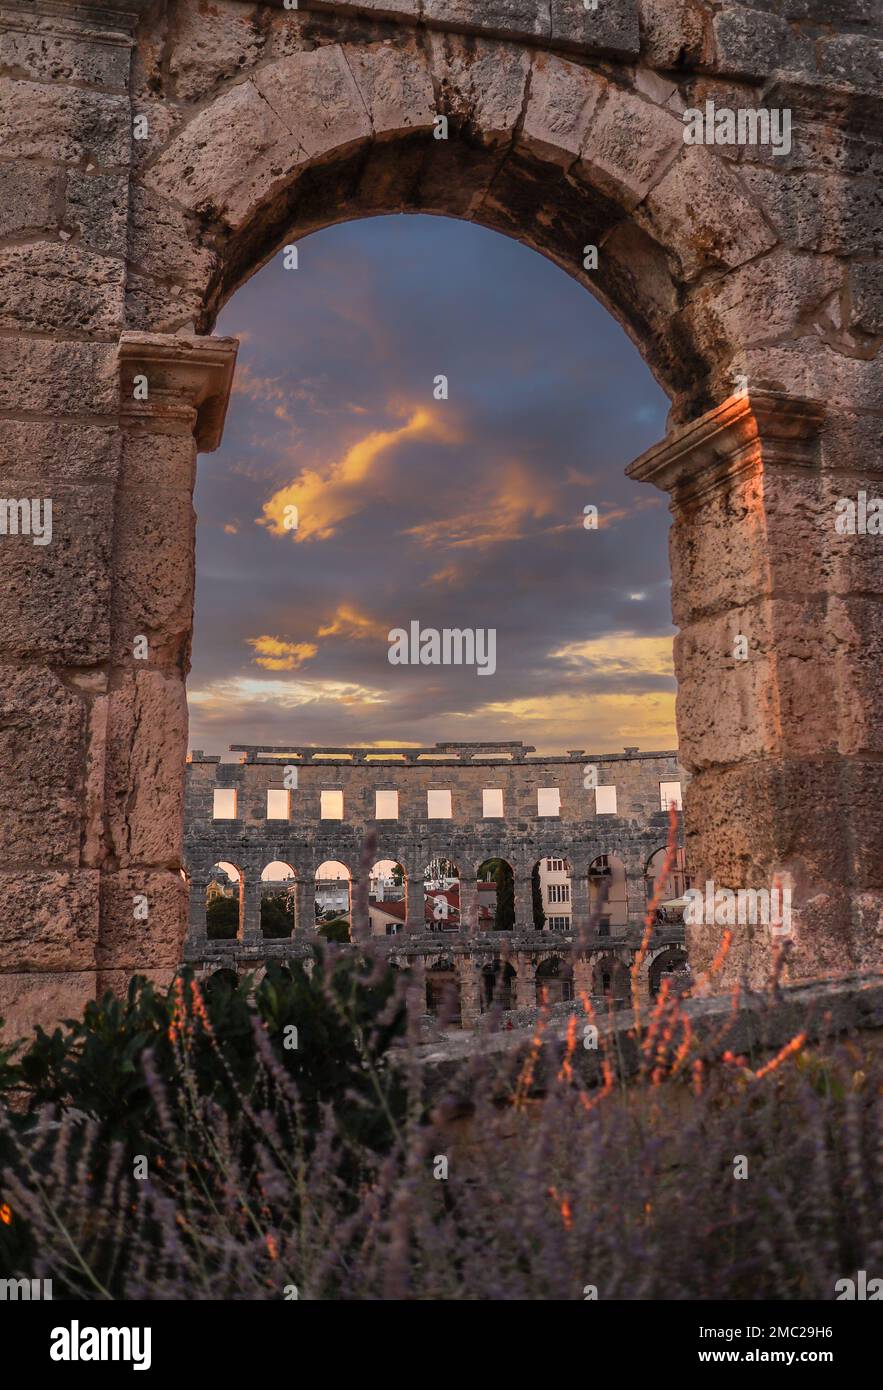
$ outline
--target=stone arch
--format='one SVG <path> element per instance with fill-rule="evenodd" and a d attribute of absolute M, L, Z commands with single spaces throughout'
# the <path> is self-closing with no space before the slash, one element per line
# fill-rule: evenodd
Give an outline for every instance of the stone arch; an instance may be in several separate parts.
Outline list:
<path fill-rule="evenodd" d="M 479 969 L 481 986 L 480 995 L 480 1005 L 483 1012 L 493 1008 L 506 1011 L 516 1006 L 518 973 L 511 960 L 499 957 L 485 962 Z"/>
<path fill-rule="evenodd" d="M 577 910 L 574 869 L 571 858 L 557 847 L 553 846 L 544 851 L 531 867 L 530 876 L 532 918 L 534 927 L 541 924 L 544 930 L 569 933 L 573 927 L 574 915 Z"/>
<path fill-rule="evenodd" d="M 21 918 L 37 899 L 44 919 L 70 918 L 72 931 L 40 948 L 33 968 L 58 983 L 49 991 L 19 971 L 23 937 L 12 937 L 0 962 L 0 1015 L 50 994 L 69 1015 L 102 983 L 143 965 L 144 939 L 131 931 L 132 891 L 151 897 L 151 964 L 173 969 L 181 955 L 188 887 L 179 878 L 192 560 L 190 489 L 195 451 L 218 445 L 236 344 L 205 337 L 224 298 L 280 246 L 332 221 L 396 210 L 466 217 L 525 240 L 596 294 L 624 326 L 673 400 L 671 435 L 628 470 L 673 496 L 672 558 L 680 755 L 691 778 L 684 812 L 687 856 L 697 881 L 759 888 L 790 872 L 800 919 L 787 966 L 799 978 L 881 965 L 881 664 L 876 646 L 881 572 L 863 539 L 838 536 L 830 522 L 834 500 L 876 487 L 883 332 L 874 268 L 880 229 L 853 211 L 866 203 L 880 139 L 867 115 L 881 91 L 873 68 L 881 21 L 853 34 L 822 0 L 806 0 L 820 35 L 806 46 L 779 14 L 773 18 L 795 68 L 771 73 L 754 14 L 634 0 L 607 7 L 612 29 L 556 0 L 542 34 L 528 6 L 457 5 L 458 18 L 417 26 L 408 0 L 368 6 L 324 0 L 320 18 L 267 8 L 228 48 L 212 40 L 218 7 L 185 0 L 173 8 L 122 0 L 115 7 L 66 6 L 61 44 L 78 54 L 74 67 L 33 43 L 27 73 L 10 71 L 10 108 L 27 112 L 4 146 L 20 204 L 31 206 L 30 187 L 80 185 L 77 205 L 46 214 L 48 231 L 6 247 L 2 380 L 14 456 L 26 457 L 35 483 L 57 479 L 73 455 L 119 483 L 98 530 L 110 543 L 88 550 L 82 604 L 74 604 L 65 546 L 50 547 L 16 592 L 19 622 L 4 638 L 6 722 L 28 728 L 36 754 L 5 769 L 12 883 Z M 762 90 L 795 106 L 793 158 L 684 144 L 680 111 L 712 88 L 754 107 Z M 716 980 L 767 979 L 770 943 L 741 933 Z M 156 585 L 144 583 L 143 508 L 162 477 L 163 511 L 151 515 Z M 706 968 L 718 948 L 717 934 L 695 930 L 689 942 L 694 968 Z M 728 640 L 747 614 L 752 661 L 733 661 Z M 86 512 L 95 507 L 87 470 L 69 494 Z M 132 661 L 132 634 L 152 633 L 151 662 Z M 127 137 L 132 110 L 150 116 L 145 145 Z M 820 613 L 828 620 L 816 681 L 806 682 L 807 656 L 821 650 Z M 58 231 L 74 211 L 79 233 L 60 253 Z M 146 372 L 151 400 L 136 407 L 132 380 Z M 598 270 L 582 266 L 588 240 L 599 247 Z M 432 139 L 439 113 L 451 121 L 448 141 Z M 180 40 L 170 54 L 168 11 Z"/>
<path fill-rule="evenodd" d="M 384 936 L 396 935 L 405 930 L 407 915 L 407 903 L 409 879 L 408 871 L 401 861 L 383 852 L 378 851 L 369 872 L 369 893 L 368 906 L 371 935 Z"/>
<path fill-rule="evenodd" d="M 572 1000 L 574 992 L 574 981 L 573 960 L 558 953 L 553 953 L 543 957 L 536 966 L 535 978 L 537 1005 L 542 1004 L 544 995 L 546 1004 L 550 1006 L 559 1003 Z"/>
<path fill-rule="evenodd" d="M 631 977 L 629 967 L 618 956 L 606 954 L 595 957 L 592 966 L 592 993 L 613 999 L 619 1003 L 629 1002 L 631 998 Z"/>
<path fill-rule="evenodd" d="M 420 883 L 414 885 L 421 893 L 421 929 L 431 931 L 459 931 L 461 923 L 460 901 L 461 881 L 461 867 L 458 860 L 446 851 L 439 851 L 430 858 L 423 867 Z"/>
<path fill-rule="evenodd" d="M 494 853 L 481 861 L 475 868 L 478 931 L 483 932 L 499 930 L 510 931 L 514 930 L 516 915 L 516 869 L 510 858 Z"/>
<path fill-rule="evenodd" d="M 425 972 L 426 1003 L 428 1012 L 435 1015 L 443 1022 L 459 1022 L 461 1014 L 461 999 L 460 982 L 453 958 L 439 956 L 426 962 Z"/>
<path fill-rule="evenodd" d="M 651 999 L 655 998 L 660 988 L 662 975 L 668 972 L 681 970 L 688 965 L 686 951 L 679 947 L 669 947 L 659 952 L 650 959 L 647 971 L 648 992 Z"/>
<path fill-rule="evenodd" d="M 202 916 L 206 937 L 210 940 L 237 938 L 242 935 L 245 905 L 246 875 L 241 865 L 227 859 L 218 859 L 209 868 L 205 885 L 192 885 L 202 895 Z M 231 909 L 229 916 L 226 909 L 229 904 L 235 904 L 235 915 Z"/>
<path fill-rule="evenodd" d="M 626 865 L 623 857 L 614 849 L 595 857 L 589 864 L 588 873 L 590 912 L 593 920 L 597 918 L 597 929 L 599 937 L 623 935 L 628 925 L 629 906 Z"/>
<path fill-rule="evenodd" d="M 330 928 L 334 939 L 338 939 L 338 924 L 345 922 L 350 929 L 347 935 L 351 938 L 353 898 L 352 872 L 346 863 L 336 858 L 326 858 L 316 866 L 313 876 L 315 888 L 317 918 L 316 929 L 320 934 Z"/>
<path fill-rule="evenodd" d="M 660 902 L 683 898 L 686 889 L 690 886 L 690 878 L 687 872 L 685 850 L 678 846 L 675 850 L 673 863 L 664 881 L 659 885 Z M 656 891 L 656 880 L 662 874 L 667 854 L 667 846 L 664 845 L 654 850 L 647 858 L 644 867 L 645 890 L 647 903 L 651 902 Z"/>
<path fill-rule="evenodd" d="M 277 939 L 290 938 L 295 932 L 298 877 L 296 869 L 287 861 L 274 858 L 264 866 L 260 874 L 261 893 L 260 910 L 260 922 L 261 936 L 265 939 Z"/>

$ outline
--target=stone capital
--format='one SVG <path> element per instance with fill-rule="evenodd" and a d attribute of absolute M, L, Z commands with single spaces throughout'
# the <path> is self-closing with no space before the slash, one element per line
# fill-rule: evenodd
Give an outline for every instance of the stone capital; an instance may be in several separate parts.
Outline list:
<path fill-rule="evenodd" d="M 680 428 L 639 457 L 624 471 L 633 480 L 648 482 L 672 496 L 672 511 L 701 498 L 706 493 L 727 487 L 738 474 L 773 464 L 812 468 L 817 461 L 817 443 L 825 415 L 822 403 L 770 391 L 757 391 L 732 396 L 706 414 Z"/>
<path fill-rule="evenodd" d="M 220 445 L 238 349 L 238 339 L 126 332 L 121 335 L 118 351 L 120 365 L 121 415 L 126 426 L 143 424 L 154 431 L 166 424 L 192 430 L 200 453 L 214 451 Z M 138 375 L 147 378 L 147 400 L 135 399 L 135 379 Z"/>

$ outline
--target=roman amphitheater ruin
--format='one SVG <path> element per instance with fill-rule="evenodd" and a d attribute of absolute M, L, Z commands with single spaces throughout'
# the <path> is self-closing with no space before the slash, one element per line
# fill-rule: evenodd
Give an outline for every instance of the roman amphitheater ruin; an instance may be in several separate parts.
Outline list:
<path fill-rule="evenodd" d="M 242 748 L 239 764 L 194 753 L 189 764 L 185 804 L 185 856 L 191 905 L 186 958 L 203 970 L 260 968 L 267 960 L 311 956 L 316 934 L 314 903 L 323 865 L 337 865 L 346 881 L 347 912 L 362 883 L 364 905 L 379 863 L 398 864 L 404 881 L 401 914 L 385 914 L 398 928 L 385 943 L 391 963 L 411 970 L 433 1004 L 450 984 L 456 1002 L 450 1012 L 468 1026 L 493 999 L 521 1009 L 580 993 L 628 1002 L 631 994 L 629 973 L 640 951 L 638 978 L 645 997 L 655 993 L 662 973 L 683 965 L 684 926 L 660 924 L 642 950 L 645 916 L 670 843 L 669 808 L 680 805 L 683 774 L 673 753 L 588 757 L 582 749 L 560 757 L 538 757 L 524 744 L 447 744 L 421 749 Z M 502 860 L 512 872 L 513 923 L 498 931 L 479 909 L 481 867 Z M 206 931 L 206 893 L 216 866 L 223 866 L 239 908 L 235 937 L 212 941 Z M 273 866 L 295 905 L 288 937 L 267 939 L 261 929 L 261 895 Z M 431 915 L 424 902 L 427 867 L 442 860 L 453 867 L 456 927 Z M 558 913 L 534 913 L 532 871 L 544 860 L 559 866 Z M 674 899 L 684 885 L 673 864 L 660 893 Z M 365 908 L 352 916 L 354 938 L 367 927 Z M 367 863 L 362 849 L 370 832 L 377 839 Z"/>
<path fill-rule="evenodd" d="M 883 965 L 883 537 L 835 528 L 838 502 L 881 492 L 881 122 L 883 17 L 878 0 L 442 0 L 300 0 L 300 5 L 220 0 L 2 0 L 0 117 L 0 397 L 4 515 L 23 519 L 0 535 L 3 587 L 0 816 L 5 877 L 0 914 L 0 1012 L 12 1032 L 65 1016 L 136 970 L 167 981 L 183 956 L 188 906 L 182 863 L 195 522 L 191 498 L 197 454 L 218 447 L 235 369 L 236 341 L 210 336 L 218 309 L 251 273 L 308 232 L 346 218 L 419 211 L 473 220 L 519 239 L 562 266 L 620 320 L 672 401 L 668 435 L 628 472 L 669 494 L 679 755 L 687 774 L 684 839 L 693 880 L 747 888 L 786 875 L 793 887 L 794 923 L 786 966 L 793 980 Z M 514 854 L 521 898 L 528 848 L 568 855 L 581 882 L 593 853 L 611 849 L 590 815 L 574 811 L 584 839 L 563 843 L 519 810 L 515 832 L 493 848 Z M 766 978 L 769 932 L 739 926 L 718 981 Z M 52 501 L 52 542 L 35 544 L 17 500 Z M 718 950 L 718 929 L 690 928 L 691 965 L 702 970 Z M 249 761 L 235 770 L 247 809 L 267 768 Z M 487 769 L 459 768 L 466 815 Z M 395 772 L 402 796 L 430 774 L 409 763 Z M 566 808 L 577 771 L 566 759 L 557 766 Z M 516 763 L 494 775 L 523 780 L 523 798 L 534 771 Z M 248 861 L 243 942 L 254 931 Z M 617 840 L 637 879 L 637 841 Z M 413 869 L 415 846 L 396 837 L 395 851 Z M 380 775 L 362 765 L 335 771 L 355 780 Z M 474 867 L 462 839 L 444 849 Z M 217 771 L 194 761 L 192 785 Z"/>

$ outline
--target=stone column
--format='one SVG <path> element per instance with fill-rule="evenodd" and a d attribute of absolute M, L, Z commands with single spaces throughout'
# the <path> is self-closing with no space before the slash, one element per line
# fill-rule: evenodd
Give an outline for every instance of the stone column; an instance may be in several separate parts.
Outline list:
<path fill-rule="evenodd" d="M 315 882 L 313 878 L 306 879 L 298 878 L 295 892 L 296 896 L 295 905 L 296 918 L 295 929 L 295 935 L 300 938 L 308 938 L 315 935 Z"/>
<path fill-rule="evenodd" d="M 207 939 L 206 924 L 206 894 L 208 883 L 208 875 L 191 872 L 188 893 L 188 917 L 187 938 L 188 942 L 201 944 Z"/>
<path fill-rule="evenodd" d="M 422 934 L 426 928 L 424 917 L 424 898 L 423 869 L 414 872 L 408 871 L 406 881 L 406 914 L 405 933 L 410 934 Z"/>
<path fill-rule="evenodd" d="M 192 501 L 197 450 L 210 451 L 218 447 L 235 364 L 236 341 L 124 332 L 118 348 L 121 455 L 114 504 L 110 655 L 102 737 L 90 764 L 100 835 L 100 925 L 96 950 L 101 986 L 124 987 L 130 973 L 147 969 L 169 979 L 180 961 L 187 920 L 186 888 L 180 874 L 183 845 L 183 800 L 188 728 L 185 683 L 189 669 L 193 611 L 195 518 Z M 146 901 L 146 921 L 133 916 L 133 904 Z"/>
<path fill-rule="evenodd" d="M 262 941 L 261 920 L 261 882 L 258 871 L 253 874 L 246 874 L 242 890 L 242 901 L 241 940 L 245 943 L 253 945 Z"/>
<path fill-rule="evenodd" d="M 460 877 L 460 910 L 461 932 L 465 934 L 474 934 L 478 929 L 478 904 L 477 881 L 475 877 L 467 878 Z"/>
<path fill-rule="evenodd" d="M 883 965 L 883 633 L 880 600 L 883 589 L 883 538 L 870 533 L 838 533 L 838 499 L 880 495 L 879 420 L 768 390 L 736 396 L 670 436 L 626 471 L 671 493 L 674 522 L 670 539 L 678 694 L 677 715 L 681 760 L 691 774 L 685 805 L 686 853 L 695 886 L 770 889 L 778 873 L 793 886 L 788 972 L 793 979 Z M 739 976 L 761 985 L 783 940 L 766 925 L 741 924 L 716 983 L 723 988 Z M 724 929 L 718 925 L 688 927 L 688 949 L 694 974 L 708 970 Z"/>
<path fill-rule="evenodd" d="M 516 1008 L 525 1009 L 536 1007 L 536 986 L 535 981 L 536 967 L 531 958 L 520 952 L 516 957 L 515 966 L 517 971 L 516 988 Z"/>
<path fill-rule="evenodd" d="M 515 928 L 518 933 L 534 932 L 532 880 L 530 871 L 526 874 L 516 872 L 514 886 L 515 910 Z"/>
<path fill-rule="evenodd" d="M 479 980 L 474 959 L 470 956 L 455 956 L 455 967 L 458 974 L 460 987 L 461 1023 L 464 1029 L 472 1028 L 480 1017 L 481 1011 L 479 992 Z"/>

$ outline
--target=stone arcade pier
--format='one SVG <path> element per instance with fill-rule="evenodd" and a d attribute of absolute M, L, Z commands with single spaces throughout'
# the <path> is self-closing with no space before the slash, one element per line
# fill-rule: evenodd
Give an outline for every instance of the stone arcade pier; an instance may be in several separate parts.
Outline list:
<path fill-rule="evenodd" d="M 837 501 L 881 493 L 883 286 L 880 188 L 883 10 L 872 0 L 605 0 L 588 12 L 580 0 L 300 0 L 299 9 L 229 0 L 2 0 L 0 17 L 0 497 L 53 501 L 53 541 L 34 547 L 30 535 L 0 534 L 4 602 L 0 641 L 0 1009 L 11 1031 L 64 1016 L 138 969 L 167 980 L 182 956 L 188 903 L 181 875 L 187 678 L 192 624 L 194 518 L 191 501 L 197 451 L 217 446 L 233 374 L 236 342 L 210 338 L 218 308 L 258 266 L 309 231 L 340 220 L 384 212 L 429 212 L 472 219 L 536 247 L 602 300 L 634 340 L 672 401 L 669 435 L 631 473 L 671 493 L 679 748 L 691 778 L 685 810 L 688 857 L 696 880 L 757 887 L 786 872 L 795 886 L 791 976 L 880 968 L 883 957 L 883 540 L 834 528 Z M 686 142 L 684 111 L 788 111 L 789 144 Z M 720 980 L 764 978 L 770 957 L 767 934 L 740 927 Z M 694 967 L 712 959 L 720 932 L 701 927 L 690 942 Z"/>
<path fill-rule="evenodd" d="M 458 991 L 463 1024 L 471 1024 L 491 991 L 484 977 L 505 971 L 512 1007 L 534 1007 L 538 985 L 551 965 L 550 993 L 564 982 L 577 993 L 629 995 L 628 973 L 641 939 L 648 894 L 648 864 L 668 840 L 669 818 L 661 805 L 665 790 L 687 780 L 674 752 L 593 755 L 577 749 L 558 757 L 538 757 L 524 744 L 445 743 L 425 748 L 391 748 L 233 747 L 244 756 L 238 765 L 194 754 L 188 766 L 185 805 L 185 863 L 191 897 L 186 959 L 209 969 L 225 965 L 251 970 L 264 961 L 308 954 L 316 933 L 314 909 L 316 870 L 329 860 L 344 864 L 351 877 L 353 899 L 357 895 L 365 834 L 373 831 L 377 842 L 366 873 L 379 861 L 395 860 L 405 872 L 406 914 L 401 935 L 384 943 L 394 963 L 449 979 Z M 290 940 L 263 940 L 260 921 L 261 872 L 274 861 L 286 865 L 295 877 L 296 924 Z M 505 859 L 513 872 L 515 921 L 512 932 L 479 932 L 477 872 L 488 859 Z M 548 857 L 566 860 L 569 870 L 568 931 L 535 929 L 531 877 L 534 864 Z M 428 930 L 424 920 L 424 869 L 434 859 L 447 859 L 459 867 L 460 931 Z M 240 927 L 236 941 L 206 940 L 206 892 L 211 868 L 222 861 L 239 872 Z M 629 919 L 605 935 L 590 905 L 589 870 L 603 856 L 616 856 L 624 867 Z M 659 970 L 682 961 L 683 928 L 656 933 L 639 978 L 647 994 Z M 434 790 L 450 794 L 450 818 L 428 817 L 428 794 Z M 343 819 L 322 819 L 322 792 L 341 792 Z M 588 779 L 616 797 L 616 814 L 597 812 L 595 792 Z M 396 793 L 396 816 L 377 819 L 377 793 Z M 215 818 L 216 794 L 235 796 L 234 817 Z M 484 791 L 502 793 L 502 816 L 484 815 Z M 540 791 L 558 793 L 558 814 L 540 813 Z M 279 803 L 269 799 L 281 791 L 287 816 L 279 819 Z M 285 782 L 298 784 L 286 795 Z"/>

